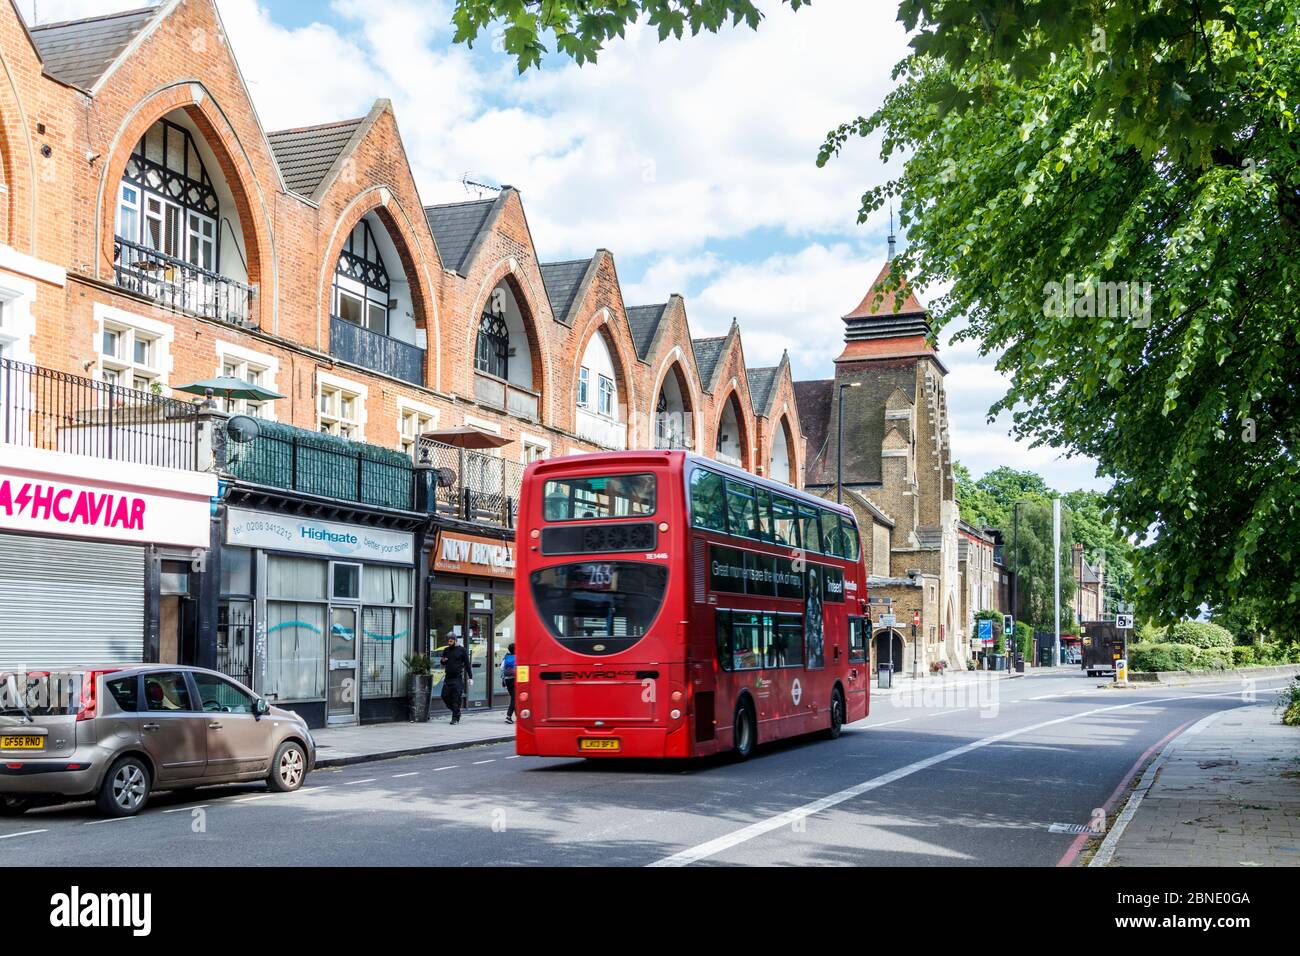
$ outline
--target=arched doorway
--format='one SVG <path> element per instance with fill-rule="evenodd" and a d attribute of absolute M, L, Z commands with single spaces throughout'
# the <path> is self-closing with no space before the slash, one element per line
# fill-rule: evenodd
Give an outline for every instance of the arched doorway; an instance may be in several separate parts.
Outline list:
<path fill-rule="evenodd" d="M 888 663 L 892 661 L 894 672 L 902 670 L 904 659 L 904 641 L 898 631 L 891 629 L 876 632 L 875 639 L 875 663 L 878 667 L 881 663 Z"/>

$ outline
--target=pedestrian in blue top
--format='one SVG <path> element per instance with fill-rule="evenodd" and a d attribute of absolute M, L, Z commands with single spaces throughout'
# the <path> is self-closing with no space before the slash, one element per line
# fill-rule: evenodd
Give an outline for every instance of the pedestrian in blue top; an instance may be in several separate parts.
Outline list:
<path fill-rule="evenodd" d="M 501 676 L 502 683 L 509 693 L 510 700 L 505 721 L 514 724 L 513 716 L 515 712 L 515 693 L 517 668 L 516 664 L 515 643 L 509 643 L 507 653 L 502 661 Z"/>

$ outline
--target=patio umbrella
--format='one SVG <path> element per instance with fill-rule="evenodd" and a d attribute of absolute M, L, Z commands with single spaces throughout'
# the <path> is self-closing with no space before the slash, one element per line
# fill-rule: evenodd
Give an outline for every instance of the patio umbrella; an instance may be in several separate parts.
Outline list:
<path fill-rule="evenodd" d="M 444 444 L 464 449 L 488 449 L 501 447 L 513 441 L 491 432 L 468 426 L 425 432 L 420 437 Z"/>
<path fill-rule="evenodd" d="M 278 393 L 261 387 L 232 376 L 221 376 L 214 378 L 200 381 L 186 385 L 174 387 L 176 391 L 184 392 L 204 396 L 219 394 L 229 402 L 234 400 L 267 401 L 286 397 Z"/>

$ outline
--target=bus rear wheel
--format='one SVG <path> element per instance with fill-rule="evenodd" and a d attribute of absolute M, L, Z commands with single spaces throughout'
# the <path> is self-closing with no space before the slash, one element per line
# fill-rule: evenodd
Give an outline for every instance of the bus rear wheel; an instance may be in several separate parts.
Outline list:
<path fill-rule="evenodd" d="M 733 755 L 740 760 L 746 760 L 752 753 L 755 745 L 756 731 L 754 719 L 752 711 L 746 702 L 742 701 L 737 705 L 733 726 Z"/>
<path fill-rule="evenodd" d="M 833 740 L 840 737 L 845 717 L 845 707 L 843 695 L 838 686 L 833 692 L 830 709 L 830 726 L 825 732 L 826 737 Z"/>

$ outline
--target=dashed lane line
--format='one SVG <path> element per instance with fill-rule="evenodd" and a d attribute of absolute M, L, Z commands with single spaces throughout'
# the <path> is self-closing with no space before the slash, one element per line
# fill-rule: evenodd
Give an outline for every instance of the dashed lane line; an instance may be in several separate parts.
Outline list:
<path fill-rule="evenodd" d="M 48 832 L 48 829 L 37 829 L 33 830 L 21 831 L 8 834 L 0 835 L 0 840 L 39 834 Z"/>

